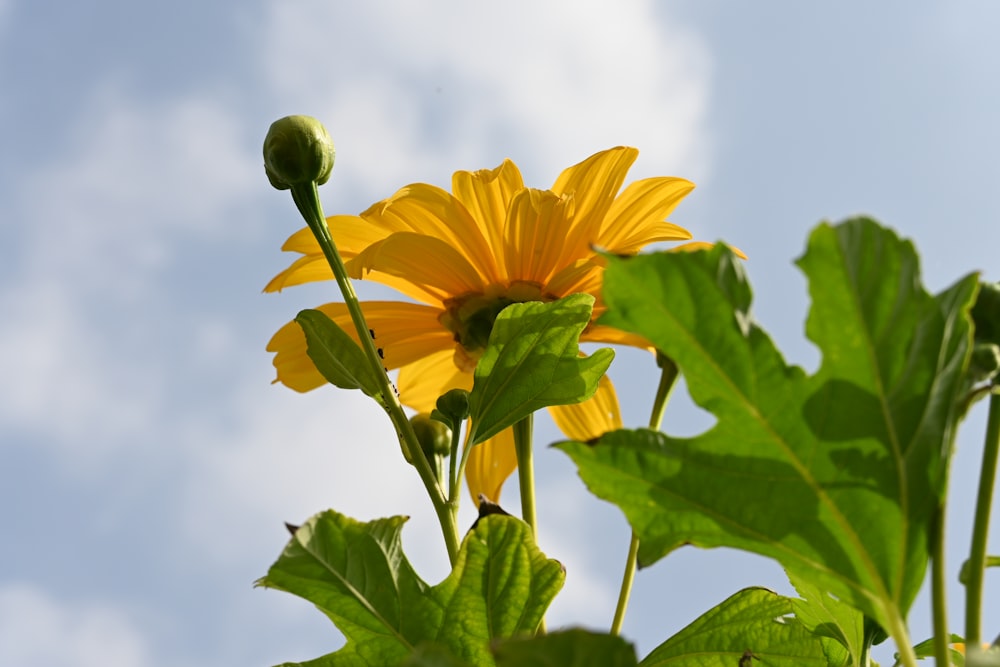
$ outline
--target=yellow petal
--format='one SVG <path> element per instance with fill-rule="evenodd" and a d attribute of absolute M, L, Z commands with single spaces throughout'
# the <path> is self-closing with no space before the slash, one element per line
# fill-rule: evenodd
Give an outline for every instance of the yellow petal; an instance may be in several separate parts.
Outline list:
<path fill-rule="evenodd" d="M 440 188 L 426 184 L 418 183 L 404 187 L 392 197 L 369 208 L 361 216 L 376 226 L 393 233 L 412 232 L 437 239 L 451 247 L 471 265 L 477 267 L 490 283 L 495 281 L 497 276 L 496 259 L 491 247 L 475 221 L 458 199 Z"/>
<path fill-rule="evenodd" d="M 643 337 L 636 334 L 626 332 L 610 327 L 602 325 L 590 324 L 580 336 L 580 342 L 603 343 L 617 345 L 625 345 L 638 348 L 647 349 L 654 349 L 651 343 Z M 595 313 L 595 318 L 601 313 Z"/>
<path fill-rule="evenodd" d="M 615 253 L 635 253 L 648 243 L 669 240 L 686 240 L 691 238 L 690 232 L 683 228 L 664 221 L 683 198 L 694 188 L 694 184 L 682 178 L 663 177 L 644 179 L 630 184 L 612 204 L 603 223 L 597 245 Z"/>
<path fill-rule="evenodd" d="M 287 268 L 275 276 L 264 288 L 265 293 L 279 292 L 286 287 L 317 281 L 330 280 L 334 278 L 333 273 L 323 255 L 307 255 L 299 258 Z"/>
<path fill-rule="evenodd" d="M 401 403 L 419 412 L 430 412 L 434 407 L 438 398 L 449 390 L 456 388 L 472 390 L 473 374 L 462 372 L 453 361 L 455 343 L 449 339 L 449 346 L 447 350 L 442 350 L 401 368 L 399 373 L 397 385 L 399 390 Z"/>
<path fill-rule="evenodd" d="M 489 244 L 501 272 L 500 280 L 508 278 L 503 273 L 503 236 L 507 212 L 515 194 L 524 189 L 523 179 L 516 165 L 511 160 L 505 160 L 502 164 L 493 170 L 465 171 L 455 172 L 452 179 L 452 188 L 454 195 L 465 208 L 476 222 L 483 236 Z"/>
<path fill-rule="evenodd" d="M 512 428 L 508 428 L 495 436 L 477 445 L 473 446 L 469 453 L 465 473 L 468 489 L 478 507 L 480 493 L 495 504 L 499 502 L 503 484 L 517 466 L 517 462 Z"/>
<path fill-rule="evenodd" d="M 557 194 L 573 194 L 576 200 L 576 214 L 584 218 L 596 221 L 598 229 L 611 204 L 622 185 L 629 169 L 638 155 L 638 149 L 627 147 L 616 147 L 596 154 L 579 163 L 564 170 L 551 189 Z"/>
<path fill-rule="evenodd" d="M 570 221 L 567 215 L 569 200 L 561 198 L 551 192 L 534 189 L 524 189 L 517 194 L 511 203 L 504 241 L 504 262 L 509 279 L 535 283 L 539 285 L 546 285 L 550 276 L 563 267 L 559 263 L 570 229 Z"/>
<path fill-rule="evenodd" d="M 603 275 L 604 268 L 603 263 L 596 257 L 578 260 L 550 277 L 545 286 L 545 290 L 549 294 L 559 297 L 577 293 L 586 293 L 599 296 Z"/>
<path fill-rule="evenodd" d="M 612 382 L 605 375 L 600 381 L 594 396 L 586 401 L 575 405 L 553 406 L 548 408 L 553 419 L 561 431 L 570 439 L 585 442 L 599 437 L 609 431 L 621 428 L 622 423 L 618 401 Z"/>
<path fill-rule="evenodd" d="M 280 291 L 286 287 L 307 283 L 334 279 L 333 273 L 319 245 L 310 229 L 306 227 L 297 231 L 287 239 L 282 247 L 283 251 L 296 252 L 304 254 L 271 280 L 265 288 L 265 292 Z M 358 216 L 339 215 L 327 218 L 327 223 L 339 252 L 344 260 L 349 260 L 357 256 L 361 251 L 385 237 L 387 233 Z"/>
<path fill-rule="evenodd" d="M 391 369 L 406 366 L 442 351 L 450 354 L 454 346 L 451 335 L 438 321 L 439 310 L 425 305 L 390 301 L 386 302 L 365 302 L 361 305 L 371 332 L 375 333 L 376 348 L 382 350 L 384 367 Z M 283 326 L 272 338 L 267 346 L 267 351 L 275 353 L 273 363 L 277 371 L 277 381 L 299 392 L 309 391 L 327 383 L 308 357 L 305 336 L 297 323 L 293 321 Z M 344 303 L 330 303 L 317 308 L 326 314 L 357 342 L 358 335 Z"/>
<path fill-rule="evenodd" d="M 484 277 L 456 248 L 437 238 L 409 232 L 398 232 L 368 248 L 346 264 L 350 276 L 363 279 L 369 272 L 376 271 L 402 279 L 440 302 L 472 292 L 482 292 L 485 288 Z M 383 282 L 377 275 L 372 277 Z"/>
<path fill-rule="evenodd" d="M 668 251 L 673 251 L 692 252 L 700 250 L 710 250 L 715 244 L 702 241 L 691 241 L 671 248 Z M 737 247 L 729 245 L 730 250 L 739 257 L 744 260 L 748 259 L 744 252 Z"/>

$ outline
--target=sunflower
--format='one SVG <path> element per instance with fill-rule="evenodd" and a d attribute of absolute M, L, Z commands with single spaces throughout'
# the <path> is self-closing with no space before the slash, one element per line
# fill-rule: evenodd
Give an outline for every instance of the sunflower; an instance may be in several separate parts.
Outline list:
<path fill-rule="evenodd" d="M 664 220 L 694 185 L 681 177 L 653 177 L 633 182 L 622 190 L 625 177 L 639 151 L 621 146 L 598 153 L 564 171 L 549 190 L 526 188 L 516 165 L 508 159 L 495 169 L 455 172 L 451 192 L 425 183 L 410 184 L 357 216 L 337 214 L 326 221 L 352 278 L 373 280 L 397 290 L 411 300 L 362 302 L 362 308 L 387 370 L 399 369 L 397 383 L 401 403 L 419 412 L 430 412 L 439 396 L 453 388 L 471 389 L 474 370 L 499 311 L 511 303 L 555 300 L 574 293 L 589 293 L 596 298 L 591 324 L 584 330 L 580 342 L 598 342 L 649 347 L 641 338 L 593 322 L 605 310 L 600 295 L 603 263 L 595 248 L 618 254 L 634 254 L 652 242 L 691 240 L 690 232 Z M 498 500 L 503 482 L 517 467 L 510 428 L 471 450 L 465 474 L 470 493 Z M 595 396 L 582 404 L 549 408 L 555 422 L 569 438 L 587 440 L 622 425 L 611 381 L 603 379 Z M 273 336 L 266 349 L 275 353 L 276 381 L 303 393 L 327 383 L 307 355 L 305 338 L 298 324 L 290 321 Z M 294 233 L 281 249 L 303 255 L 267 284 L 265 293 L 298 284 L 334 278 L 309 228 Z M 344 303 L 332 303 L 318 307 L 347 332 L 356 335 Z M 689 241 L 675 249 L 693 249 L 707 244 Z"/>

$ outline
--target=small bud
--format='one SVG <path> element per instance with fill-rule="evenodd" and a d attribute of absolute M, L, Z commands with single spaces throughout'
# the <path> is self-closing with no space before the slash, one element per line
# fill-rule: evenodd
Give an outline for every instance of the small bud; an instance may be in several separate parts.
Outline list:
<path fill-rule="evenodd" d="M 971 313 L 975 328 L 974 336 L 976 341 L 1000 344 L 1000 283 L 980 283 L 980 289 Z"/>
<path fill-rule="evenodd" d="M 993 379 L 1000 370 L 1000 348 L 996 344 L 983 342 L 976 342 L 974 345 L 968 373 L 974 383 L 984 382 Z"/>
<path fill-rule="evenodd" d="M 294 115 L 282 118 L 272 123 L 263 143 L 263 154 L 266 174 L 272 186 L 280 190 L 314 182 L 319 186 L 328 181 L 334 163 L 335 151 L 333 143 L 325 127 L 317 120 L 308 116 Z"/>
<path fill-rule="evenodd" d="M 469 416 L 470 411 L 469 398 L 469 392 L 463 389 L 452 389 L 437 399 L 435 413 L 440 413 L 454 428 Z"/>
<path fill-rule="evenodd" d="M 413 429 L 424 455 L 428 461 L 433 461 L 435 456 L 446 456 L 450 453 L 452 432 L 445 424 L 433 419 L 427 414 L 419 414 L 410 418 L 410 424 Z M 413 463 L 404 447 L 404 455 L 409 463 Z"/>

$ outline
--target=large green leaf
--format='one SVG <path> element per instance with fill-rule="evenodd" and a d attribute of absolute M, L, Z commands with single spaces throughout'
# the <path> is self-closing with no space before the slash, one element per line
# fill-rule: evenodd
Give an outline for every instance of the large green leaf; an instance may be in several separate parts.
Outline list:
<path fill-rule="evenodd" d="M 327 381 L 338 387 L 348 389 L 358 389 L 382 402 L 379 384 L 363 351 L 353 339 L 325 314 L 318 310 L 302 310 L 295 318 L 305 334 L 307 345 L 307 353 L 310 359 Z"/>
<path fill-rule="evenodd" d="M 866 643 L 864 616 L 860 611 L 829 594 L 799 577 L 792 576 L 791 580 L 801 598 L 793 601 L 795 615 L 799 622 L 818 637 L 826 637 L 843 647 L 849 656 L 853 665 L 861 665 Z"/>
<path fill-rule="evenodd" d="M 600 379 L 612 361 L 614 353 L 611 349 L 602 349 L 587 357 L 580 357 L 578 342 L 580 334 L 590 321 L 594 298 L 586 294 L 577 294 L 550 303 L 530 302 L 509 305 L 497 316 L 486 348 L 475 370 L 474 384 L 470 397 L 471 422 L 473 431 L 470 439 L 473 444 L 481 442 L 544 407 L 578 403 L 594 395 Z"/>
<path fill-rule="evenodd" d="M 822 367 L 810 378 L 799 368 L 786 365 L 774 344 L 749 316 L 751 294 L 740 261 L 722 246 L 708 252 L 643 256 L 625 260 L 609 258 L 602 295 L 609 309 L 602 323 L 643 335 L 679 365 L 694 400 L 715 415 L 718 423 L 696 438 L 680 439 L 649 431 L 621 431 L 606 435 L 596 447 L 573 442 L 561 445 L 578 464 L 579 472 L 594 493 L 621 506 L 641 539 L 640 563 L 648 565 L 681 545 L 738 547 L 776 559 L 791 572 L 867 613 L 900 641 L 905 641 L 905 615 L 925 575 L 930 524 L 944 493 L 946 465 L 957 418 L 956 399 L 966 388 L 965 372 L 972 339 L 967 312 L 976 293 L 976 276 L 968 276 L 935 298 L 920 287 L 917 256 L 911 244 L 864 218 L 837 225 L 822 224 L 813 233 L 800 265 L 808 276 L 813 303 L 807 325 L 808 336 L 822 350 Z"/>
<path fill-rule="evenodd" d="M 742 590 L 707 612 L 655 649 L 640 663 L 640 667 L 653 667 L 664 665 L 675 667 L 735 667 L 744 656 L 752 656 L 749 663 L 785 667 L 838 667 L 847 664 L 847 653 L 837 645 L 825 643 L 798 622 L 792 614 L 794 601 L 764 588 L 751 588 Z"/>
<path fill-rule="evenodd" d="M 495 643 L 494 650 L 497 667 L 636 667 L 637 663 L 634 647 L 619 636 L 597 633 L 581 629 L 569 629 L 529 638 L 517 638 Z"/>
<path fill-rule="evenodd" d="M 437 586 L 428 586 L 415 573 L 402 551 L 400 533 L 405 517 L 395 517 L 361 523 L 330 510 L 316 515 L 297 530 L 280 557 L 258 585 L 284 590 L 311 601 L 336 624 L 348 642 L 339 650 L 304 664 L 311 667 L 372 666 L 396 665 L 412 656 L 415 664 L 452 664 L 493 665 L 489 641 L 534 631 L 565 578 L 560 563 L 546 558 L 533 543 L 527 525 L 513 517 L 498 515 L 485 516 L 466 536 L 451 574 Z"/>

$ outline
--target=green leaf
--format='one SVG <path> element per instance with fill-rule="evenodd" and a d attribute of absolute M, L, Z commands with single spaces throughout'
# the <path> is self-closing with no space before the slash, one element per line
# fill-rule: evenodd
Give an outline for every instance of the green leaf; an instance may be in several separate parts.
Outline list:
<path fill-rule="evenodd" d="M 918 659 L 924 659 L 934 657 L 935 653 L 935 639 L 932 637 L 913 646 L 913 651 Z M 949 646 L 949 652 L 951 661 L 954 667 L 963 667 L 966 663 L 964 653 Z M 949 638 L 949 644 L 953 645 L 957 643 L 964 645 L 964 639 L 960 636 L 952 633 Z M 899 656 L 897 655 L 897 661 Z"/>
<path fill-rule="evenodd" d="M 822 224 L 813 233 L 801 266 L 809 278 L 813 303 L 806 332 L 823 353 L 821 369 L 810 378 L 799 368 L 786 365 L 776 347 L 749 315 L 751 293 L 740 262 L 724 247 L 700 253 L 667 253 L 620 260 L 610 256 L 602 292 L 609 311 L 600 323 L 642 335 L 679 365 L 694 401 L 714 414 L 718 423 L 697 438 L 679 439 L 648 431 L 622 431 L 606 435 L 596 447 L 573 442 L 560 445 L 574 460 L 591 491 L 621 507 L 641 539 L 639 561 L 646 566 L 681 545 L 737 547 L 776 559 L 787 570 L 863 611 L 901 642 L 906 641 L 905 616 L 925 575 L 930 524 L 944 492 L 946 467 L 956 426 L 958 399 L 968 386 L 965 375 L 972 338 L 967 313 L 976 292 L 976 275 L 968 276 L 935 298 L 920 288 L 917 256 L 911 244 L 864 218 L 837 225 Z"/>
<path fill-rule="evenodd" d="M 753 656 L 749 663 L 780 667 L 821 667 L 846 665 L 846 653 L 840 649 L 832 659 L 827 655 L 824 644 L 793 617 L 793 600 L 763 588 L 748 588 L 737 593 L 707 612 L 655 649 L 640 663 L 640 667 L 654 667 L 660 665 L 675 667 L 736 667 L 744 656 Z"/>
<path fill-rule="evenodd" d="M 636 667 L 637 661 L 634 647 L 621 637 L 596 633 L 581 629 L 569 629 L 529 638 L 517 638 L 495 643 L 494 650 L 497 667 Z"/>
<path fill-rule="evenodd" d="M 818 637 L 829 638 L 845 649 L 850 658 L 852 665 L 861 665 L 865 649 L 864 616 L 860 611 L 825 592 L 800 577 L 790 576 L 792 583 L 802 599 L 793 599 L 793 606 L 796 617 L 801 624 Z"/>
<path fill-rule="evenodd" d="M 578 342 L 580 334 L 590 321 L 594 298 L 586 294 L 576 294 L 550 303 L 530 302 L 508 305 L 496 318 L 487 346 L 475 369 L 473 388 L 470 397 L 471 421 L 473 432 L 469 440 L 474 444 L 480 443 L 543 407 L 578 403 L 593 396 L 600 380 L 613 359 L 614 353 L 611 349 L 602 349 L 587 357 L 580 357 Z"/>
<path fill-rule="evenodd" d="M 340 650 L 304 664 L 314 667 L 364 666 L 377 667 L 396 664 L 412 656 L 416 664 L 450 664 L 493 665 L 488 642 L 534 631 L 565 578 L 560 563 L 546 558 L 533 543 L 527 525 L 513 517 L 497 515 L 486 517 L 466 536 L 451 574 L 437 586 L 428 586 L 415 573 L 402 551 L 400 533 L 405 517 L 394 517 L 361 523 L 330 510 L 315 516 L 296 531 L 278 560 L 257 584 L 290 592 L 311 601 L 337 625 L 348 641 Z"/>
<path fill-rule="evenodd" d="M 343 389 L 358 389 L 382 402 L 379 384 L 362 350 L 354 340 L 325 314 L 317 310 L 303 310 L 295 318 L 304 332 L 307 342 L 307 354 L 315 366 L 328 382 Z"/>

